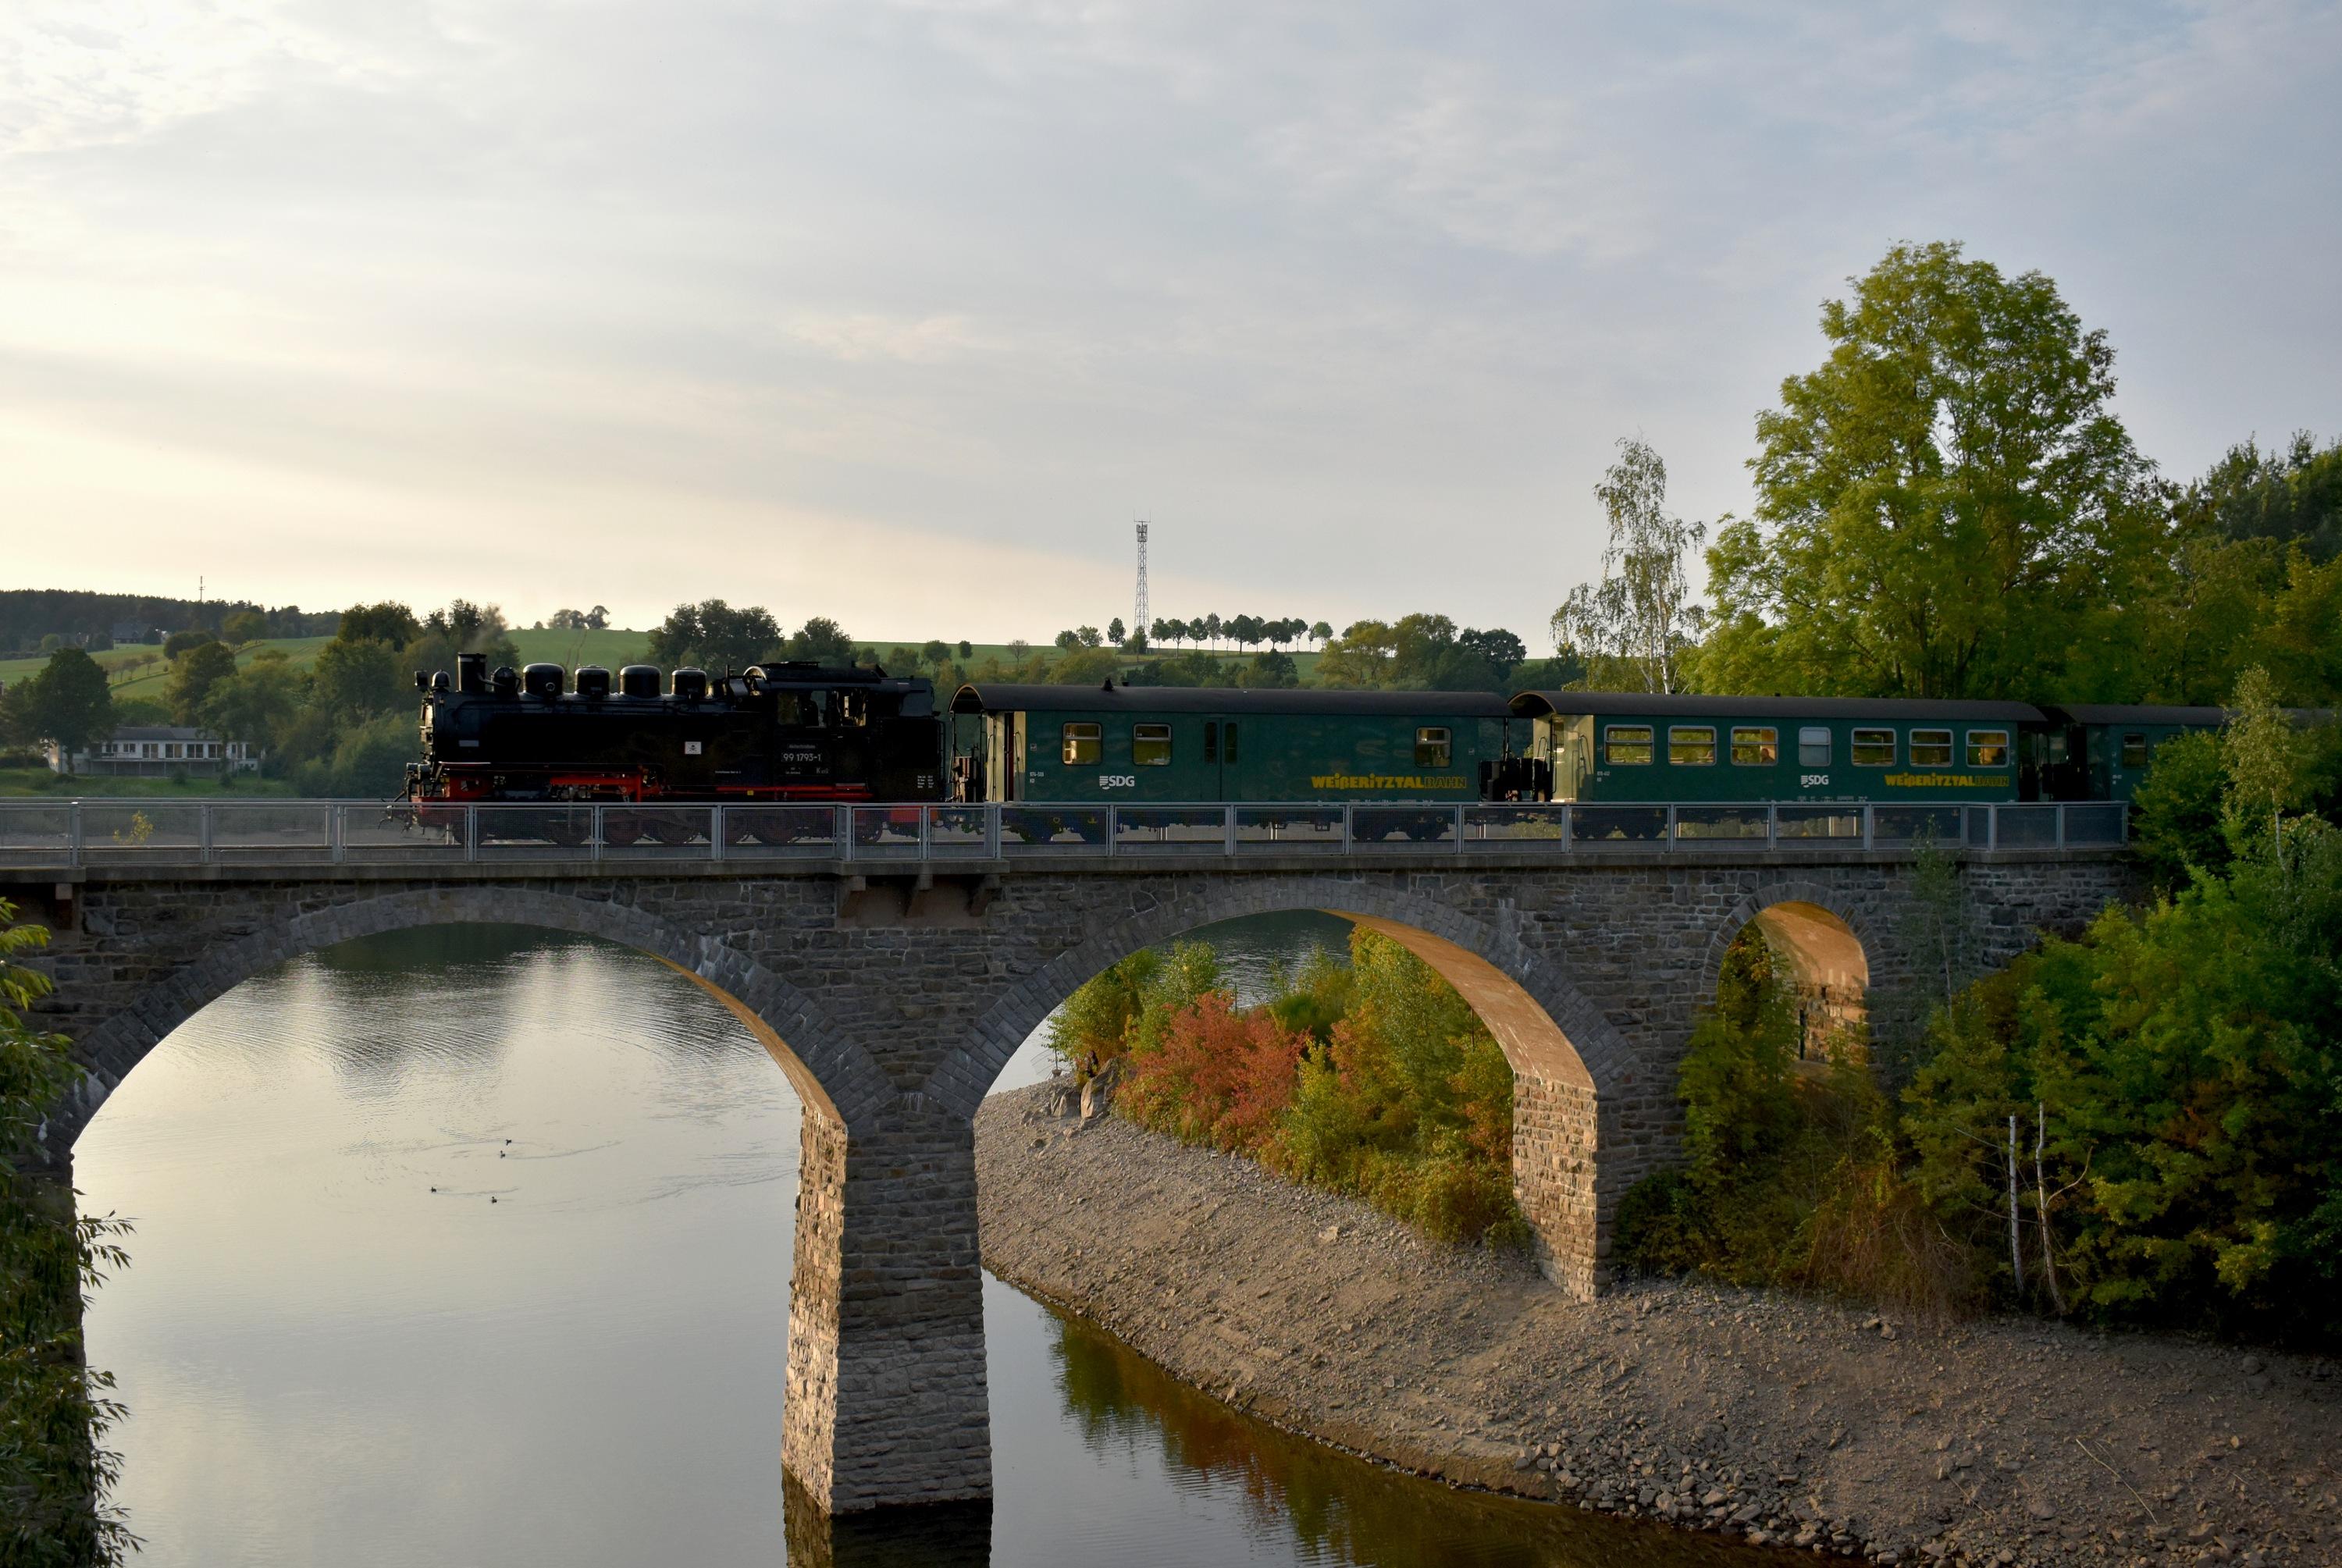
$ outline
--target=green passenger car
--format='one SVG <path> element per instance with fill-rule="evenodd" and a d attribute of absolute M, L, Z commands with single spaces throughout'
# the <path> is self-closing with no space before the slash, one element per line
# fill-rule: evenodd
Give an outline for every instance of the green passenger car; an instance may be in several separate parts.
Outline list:
<path fill-rule="evenodd" d="M 980 732 L 958 742 L 961 798 L 993 801 L 1148 803 L 1406 801 L 1469 802 L 1480 798 L 1481 764 L 1505 755 L 1509 714 L 1504 699 L 1492 694 L 1005 684 L 963 685 L 951 704 L 954 714 L 981 716 Z"/>
<path fill-rule="evenodd" d="M 2217 707 L 2072 704 L 2047 707 L 2047 723 L 2035 742 L 2047 796 L 2059 799 L 2130 801 L 2154 757 L 2168 741 L 2199 731 L 2218 729 L 2227 719 L 2227 710 Z"/>
<path fill-rule="evenodd" d="M 2010 801 L 2038 797 L 2037 781 L 2020 764 L 2024 736 L 2045 724 L 2041 711 L 2028 704 L 2005 702 L 1730 697 L 1559 691 L 1519 693 L 1511 711 L 1530 724 L 1524 751 L 1550 772 L 1549 798 L 1565 801 L 1704 803 L 1774 802 Z"/>

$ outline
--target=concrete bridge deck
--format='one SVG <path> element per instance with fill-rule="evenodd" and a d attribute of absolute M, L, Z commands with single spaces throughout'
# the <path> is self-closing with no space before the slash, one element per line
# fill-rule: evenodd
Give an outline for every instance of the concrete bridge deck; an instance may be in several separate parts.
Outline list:
<path fill-rule="evenodd" d="M 1010 1054 L 1075 987 L 1127 954 L 1222 919 L 1289 909 L 1329 910 L 1391 935 L 1453 983 L 1488 1024 L 1514 1068 L 1514 1185 L 1549 1278 L 1580 1294 L 1602 1288 L 1612 1214 L 1626 1187 L 1676 1154 L 1676 1064 L 1731 942 L 1751 922 L 1810 959 L 1816 977 L 1868 994 L 1875 1018 L 1926 960 L 1910 888 L 1917 840 L 1887 807 L 1835 809 L 1855 830 L 1807 834 L 1791 808 L 1754 808 L 1759 831 L 1703 836 L 1718 818 L 1600 815 L 1592 808 L 1415 807 L 1413 821 L 1346 807 L 1116 808 L 1039 836 L 1038 807 L 780 808 L 814 816 L 736 818 L 698 807 L 699 834 L 650 846 L 612 810 L 552 824 L 501 821 L 484 807 L 410 858 L 371 858 L 335 819 L 380 804 L 125 802 L 82 802 L 63 842 L 33 843 L 14 804 L 0 809 L 0 891 L 58 933 L 44 962 L 61 986 L 43 1022 L 69 1034 L 87 1077 L 44 1131 L 58 1163 L 114 1086 L 185 1018 L 247 977 L 299 954 L 376 933 L 441 923 L 509 922 L 601 937 L 652 953 L 706 986 L 750 1025 L 805 1103 L 783 1457 L 786 1469 L 821 1506 L 837 1511 L 982 1495 L 990 1488 L 971 1118 Z M 1961 915 L 1979 962 L 2007 959 L 2045 929 L 2072 930 L 2133 885 L 2119 844 L 2075 844 L 2119 822 L 2121 807 L 1957 806 L 1937 831 L 1960 848 Z M 1318 814 L 1319 842 L 1270 837 L 1269 812 Z M 298 813 L 272 843 L 229 808 Z M 826 842 L 789 837 L 827 823 Z"/>

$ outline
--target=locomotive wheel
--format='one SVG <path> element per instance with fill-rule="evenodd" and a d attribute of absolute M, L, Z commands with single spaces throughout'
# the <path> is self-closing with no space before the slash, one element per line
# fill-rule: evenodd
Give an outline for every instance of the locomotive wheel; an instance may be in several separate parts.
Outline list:
<path fill-rule="evenodd" d="M 644 835 L 640 820 L 622 815 L 605 815 L 605 841 L 609 846 L 621 848 L 632 846 Z"/>
<path fill-rule="evenodd" d="M 578 848 L 586 844 L 590 830 L 590 819 L 565 816 L 547 825 L 545 835 L 552 844 L 564 848 Z"/>

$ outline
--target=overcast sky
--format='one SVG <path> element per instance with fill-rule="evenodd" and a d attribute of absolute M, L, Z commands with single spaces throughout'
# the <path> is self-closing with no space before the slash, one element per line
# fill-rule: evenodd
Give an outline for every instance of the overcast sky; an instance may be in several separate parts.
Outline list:
<path fill-rule="evenodd" d="M 1592 489 L 1618 436 L 1638 432 L 1667 459 L 1678 510 L 1703 519 L 1747 507 L 1753 414 L 1822 354 L 1817 306 L 1897 239 L 1956 238 L 2007 270 L 2040 267 L 2117 347 L 2121 411 L 2147 454 L 2184 476 L 2245 435 L 2342 430 L 2342 8 L 2331 4 L 1887 6 L 1074 3 L 174 3 L 10 0 L 0 25 L 0 586 L 85 586 L 333 606 L 362 597 L 496 599 L 522 624 L 569 604 L 646 625 L 678 599 L 719 595 L 883 638 L 1034 636 L 1130 612 L 1132 520 L 1153 520 L 1154 612 L 1354 617 L 1432 608 L 1546 645 L 1545 618 L 1603 544 Z"/>

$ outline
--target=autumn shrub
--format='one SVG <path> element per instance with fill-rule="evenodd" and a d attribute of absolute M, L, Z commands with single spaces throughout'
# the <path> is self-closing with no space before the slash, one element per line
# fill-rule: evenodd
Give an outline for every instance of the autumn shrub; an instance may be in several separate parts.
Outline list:
<path fill-rule="evenodd" d="M 1120 1056 L 1127 1065 L 1116 1109 L 1136 1123 L 1189 1142 L 1242 1153 L 1292 1178 L 1361 1198 L 1442 1240 L 1523 1246 L 1529 1236 L 1511 1188 L 1511 1072 L 1493 1037 L 1452 987 L 1396 942 L 1359 929 L 1346 965 L 1320 952 L 1277 983 L 1276 995 L 1247 1010 L 1220 985 L 1216 957 L 1198 943 L 1126 960 L 1082 988 L 1052 1027 L 1051 1045 L 1085 1075 Z"/>
<path fill-rule="evenodd" d="M 1129 1072 L 1116 1102 L 1133 1120 L 1187 1142 L 1256 1154 L 1274 1142 L 1279 1123 L 1293 1101 L 1296 1074 L 1307 1037 L 1283 1029 L 1266 1008 L 1239 1012 L 1230 994 L 1214 990 L 1162 1014 L 1159 1026 L 1128 1054 Z"/>

